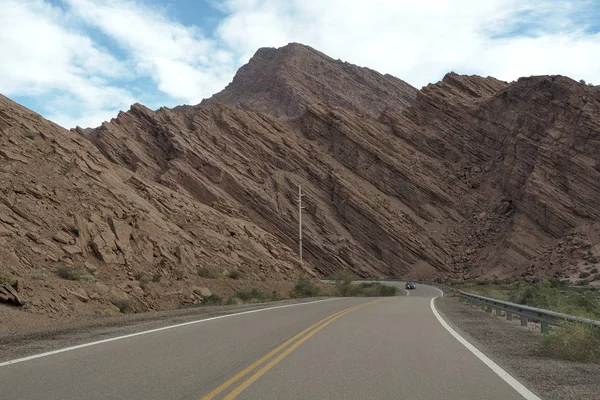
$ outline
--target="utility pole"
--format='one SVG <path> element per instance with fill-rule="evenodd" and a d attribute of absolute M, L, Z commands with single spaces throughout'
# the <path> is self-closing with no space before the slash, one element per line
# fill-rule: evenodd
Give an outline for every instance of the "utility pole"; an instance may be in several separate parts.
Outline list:
<path fill-rule="evenodd" d="M 304 195 L 302 192 L 301 186 L 299 183 L 298 190 L 298 198 L 297 203 L 298 201 L 299 223 L 299 261 L 301 266 L 303 264 L 302 251 L 302 209 L 304 208 L 302 205 L 302 198 Z"/>

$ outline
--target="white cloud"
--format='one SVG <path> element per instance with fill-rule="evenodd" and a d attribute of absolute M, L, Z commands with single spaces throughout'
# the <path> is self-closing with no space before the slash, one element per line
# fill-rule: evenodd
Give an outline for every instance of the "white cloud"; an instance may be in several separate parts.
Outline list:
<path fill-rule="evenodd" d="M 42 1 L 4 0 L 0 12 L 0 51 L 3 60 L 0 64 L 0 92 L 6 95 L 33 96 L 41 96 L 57 92 L 77 107 L 62 111 L 59 102 L 45 108 L 56 110 L 59 114 L 88 113 L 96 113 L 100 110 L 114 110 L 116 105 L 126 104 L 132 99 L 128 92 L 109 85 L 106 80 L 127 75 L 126 67 L 107 51 L 95 45 L 90 38 L 73 30 L 67 30 L 69 16 L 57 8 Z M 58 124 L 65 124 L 66 119 L 57 119 Z"/>
<path fill-rule="evenodd" d="M 580 23 L 594 19 L 587 14 L 597 0 L 372 0 L 338 0 L 318 1 L 296 0 L 209 0 L 227 15 L 213 32 L 204 33 L 196 26 L 186 26 L 172 19 L 157 0 L 61 0 L 62 9 L 44 0 L 2 0 L 0 11 L 0 92 L 9 96 L 29 97 L 35 103 L 44 102 L 43 113 L 64 126 L 97 126 L 134 102 L 153 98 L 153 106 L 173 106 L 182 102 L 195 104 L 225 87 L 239 67 L 261 47 L 279 47 L 293 41 L 307 44 L 333 57 L 394 75 L 418 87 L 437 81 L 448 71 L 494 76 L 507 81 L 534 74 L 561 74 L 600 84 L 600 34 L 590 35 Z M 109 39 L 106 43 L 119 48 L 118 55 L 97 41 Z"/>
<path fill-rule="evenodd" d="M 259 47 L 269 46 L 276 47 L 295 41 L 310 45 L 335 58 L 339 58 L 397 76 L 418 87 L 439 79 L 448 71 L 491 75 L 510 80 L 533 74 L 559 73 L 598 82 L 600 78 L 600 53 L 598 37 L 583 34 L 581 27 L 575 25 L 573 16 L 581 14 L 593 1 L 475 0 L 379 0 L 368 2 L 360 0 L 332 0 L 325 2 L 310 2 L 302 0 L 226 0 L 222 6 L 230 14 L 219 26 L 219 35 L 230 47 L 238 49 L 245 61 Z M 532 25 L 534 38 L 519 37 L 495 38 L 508 30 L 518 29 L 521 24 Z"/>
<path fill-rule="evenodd" d="M 81 0 L 66 0 L 74 13 L 115 40 L 119 46 L 125 49 L 134 62 L 139 73 L 150 75 L 158 85 L 158 89 L 174 99 L 190 103 L 197 103 L 204 98 L 222 89 L 229 81 L 233 75 L 237 66 L 231 62 L 233 57 L 227 49 L 217 47 L 213 40 L 205 38 L 196 27 L 182 25 L 164 15 L 162 10 L 123 0 L 103 0 L 99 1 Z"/>

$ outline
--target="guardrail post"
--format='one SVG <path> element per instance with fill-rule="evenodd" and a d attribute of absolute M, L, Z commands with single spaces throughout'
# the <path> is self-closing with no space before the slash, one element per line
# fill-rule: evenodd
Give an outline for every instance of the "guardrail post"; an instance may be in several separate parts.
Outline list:
<path fill-rule="evenodd" d="M 491 305 L 487 305 L 487 309 L 486 311 L 490 313 L 492 312 L 492 307 Z"/>
<path fill-rule="evenodd" d="M 508 321 L 512 321 L 513 319 L 513 315 L 512 313 L 507 311 L 506 314 L 507 319 Z"/>
<path fill-rule="evenodd" d="M 523 316 L 521 316 L 521 326 L 526 326 L 524 327 L 528 326 L 528 318 Z"/>
<path fill-rule="evenodd" d="M 549 326 L 548 322 L 541 321 L 541 333 L 544 334 L 548 334 L 549 332 Z"/>

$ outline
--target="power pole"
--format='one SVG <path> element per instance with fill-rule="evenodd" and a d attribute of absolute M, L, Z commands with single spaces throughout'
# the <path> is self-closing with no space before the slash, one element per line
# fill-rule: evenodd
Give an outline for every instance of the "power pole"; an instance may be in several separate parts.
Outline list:
<path fill-rule="evenodd" d="M 302 205 L 302 198 L 304 195 L 302 192 L 301 186 L 299 183 L 298 192 L 298 198 L 297 203 L 298 201 L 299 223 L 299 261 L 301 266 L 303 264 L 302 251 L 302 209 L 304 208 Z"/>

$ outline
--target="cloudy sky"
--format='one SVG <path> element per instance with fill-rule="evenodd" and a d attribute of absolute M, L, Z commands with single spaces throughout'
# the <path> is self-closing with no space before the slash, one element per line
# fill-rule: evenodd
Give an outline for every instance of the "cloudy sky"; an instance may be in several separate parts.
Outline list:
<path fill-rule="evenodd" d="M 293 41 L 307 44 L 333 57 L 395 75 L 419 88 L 440 79 L 449 71 L 495 77 L 509 81 L 525 75 L 560 74 L 600 84 L 600 0 L 232 0 L 0 0 L 0 92 L 66 127 L 97 126 L 138 101 L 152 108 L 196 103 L 227 86 L 237 70 L 261 47 L 279 47 Z"/>

